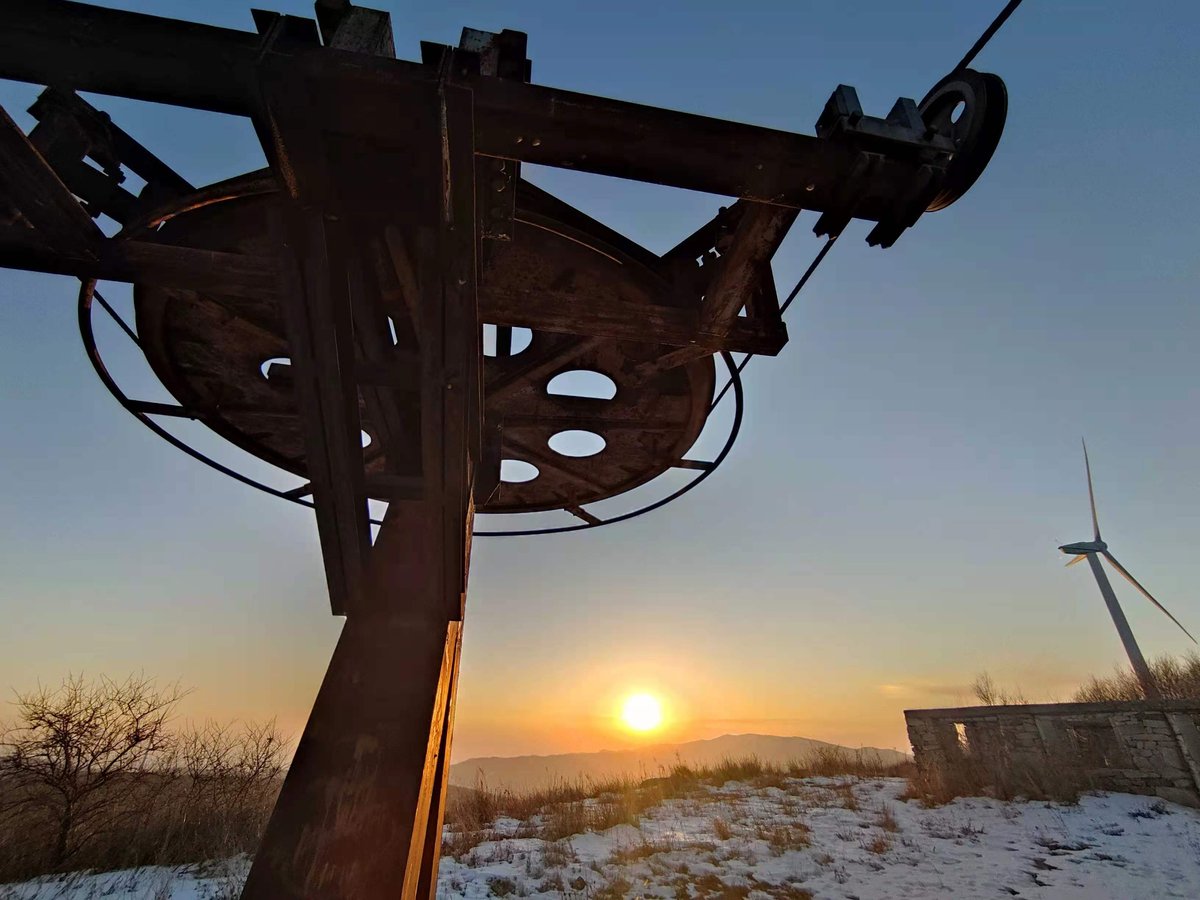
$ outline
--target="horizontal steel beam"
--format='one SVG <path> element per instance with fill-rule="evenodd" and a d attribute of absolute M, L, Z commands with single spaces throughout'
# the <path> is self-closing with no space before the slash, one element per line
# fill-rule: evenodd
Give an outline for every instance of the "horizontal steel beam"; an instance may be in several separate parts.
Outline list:
<path fill-rule="evenodd" d="M 133 240 L 107 240 L 91 247 L 96 255 L 91 255 L 86 245 L 73 250 L 55 248 L 20 230 L 0 227 L 0 267 L 125 282 L 136 282 L 174 288 L 204 291 L 240 297 L 274 296 L 278 291 L 278 265 L 270 258 Z"/>
<path fill-rule="evenodd" d="M 258 34 L 59 0 L 7 0 L 0 15 L 0 77 L 76 90 L 100 93 L 238 115 L 250 115 L 253 105 L 260 38 Z"/>
<path fill-rule="evenodd" d="M 480 289 L 479 308 L 480 320 L 502 325 L 525 326 L 544 331 L 680 346 L 695 346 L 709 352 L 727 350 L 775 355 L 787 341 L 783 323 L 767 325 L 752 319 L 736 319 L 727 333 L 715 333 L 702 328 L 698 311 L 623 303 L 617 299 L 600 305 L 592 299 L 585 303 L 565 293 L 538 294 L 491 290 L 485 285 Z M 100 245 L 100 258 L 54 250 L 0 228 L 0 266 L 44 272 L 250 297 L 274 296 L 279 292 L 279 267 L 272 258 L 129 240 L 109 240 Z M 368 368 L 368 381 L 391 383 L 404 376 L 399 371 L 384 373 Z"/>
<path fill-rule="evenodd" d="M 475 153 L 820 211 L 839 204 L 839 186 L 851 173 L 862 142 L 853 136 L 824 139 L 498 78 L 467 75 L 458 79 L 474 91 Z M 233 114 L 253 115 L 258 107 L 258 68 L 265 58 L 275 66 L 292 53 L 296 72 L 307 77 L 342 78 L 386 89 L 389 84 L 432 82 L 439 73 L 418 63 L 277 43 L 267 48 L 261 35 L 56 0 L 10 0 L 4 11 L 0 40 L 0 77 Z M 876 139 L 870 149 L 883 155 L 855 204 L 855 218 L 878 220 L 908 191 L 920 163 L 930 161 L 927 147 Z M 370 132 L 371 122 L 355 121 L 346 123 Z"/>

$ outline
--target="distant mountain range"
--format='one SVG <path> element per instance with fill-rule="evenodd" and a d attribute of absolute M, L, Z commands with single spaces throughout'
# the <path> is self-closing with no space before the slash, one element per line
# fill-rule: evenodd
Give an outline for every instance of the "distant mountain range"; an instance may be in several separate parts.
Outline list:
<path fill-rule="evenodd" d="M 730 734 L 711 739 L 628 750 L 534 756 L 472 758 L 450 765 L 450 783 L 466 787 L 476 787 L 482 783 L 492 789 L 530 790 L 562 782 L 583 779 L 599 780 L 617 777 L 655 777 L 665 774 L 676 764 L 711 765 L 727 758 L 756 757 L 764 762 L 780 764 L 795 760 L 803 762 L 822 748 L 837 749 L 885 764 L 899 763 L 909 758 L 897 750 L 873 748 L 851 748 L 802 737 L 749 734 Z"/>

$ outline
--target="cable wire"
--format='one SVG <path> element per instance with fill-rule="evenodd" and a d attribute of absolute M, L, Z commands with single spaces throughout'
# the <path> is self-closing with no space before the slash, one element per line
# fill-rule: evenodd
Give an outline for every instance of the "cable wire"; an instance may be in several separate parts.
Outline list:
<path fill-rule="evenodd" d="M 956 71 L 967 68 L 974 59 L 1003 25 L 1020 4 L 1022 0 L 1011 0 L 998 15 L 952 71 Z"/>
<path fill-rule="evenodd" d="M 782 316 L 806 284 L 837 240 L 837 235 L 830 236 L 780 306 L 779 315 Z M 733 376 L 724 385 L 709 407 L 709 415 L 713 412 L 733 384 Z M 735 370 L 738 375 L 742 373 L 755 354 L 748 352 L 737 365 Z"/>
<path fill-rule="evenodd" d="M 953 71 L 967 68 L 995 35 L 1023 0 L 1010 0 L 957 65 Z M 819 266 L 837 239 L 837 234 L 829 238 L 780 307 L 780 315 L 782 316 Z M 726 382 L 709 407 L 710 414 L 724 398 L 732 384 L 731 379 Z M 737 365 L 736 371 L 740 376 L 754 355 L 748 352 Z"/>

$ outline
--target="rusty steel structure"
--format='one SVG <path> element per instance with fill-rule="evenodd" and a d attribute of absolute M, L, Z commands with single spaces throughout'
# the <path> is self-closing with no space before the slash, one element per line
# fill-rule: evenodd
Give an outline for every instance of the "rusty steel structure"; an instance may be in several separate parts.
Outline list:
<path fill-rule="evenodd" d="M 432 898 L 435 888 L 474 515 L 566 510 L 587 526 L 601 522 L 585 505 L 638 488 L 672 468 L 707 469 L 687 456 L 713 407 L 717 356 L 777 354 L 788 341 L 770 261 L 802 209 L 819 213 L 815 232 L 834 240 L 853 218 L 874 222 L 868 242 L 888 248 L 925 213 L 956 202 L 982 173 L 1001 135 L 1007 102 L 1001 79 L 960 66 L 917 103 L 901 97 L 886 117 L 865 116 L 851 87 L 836 88 L 810 137 L 534 85 L 523 32 L 464 30 L 458 47 L 422 43 L 419 63 L 396 59 L 388 14 L 337 0 L 317 0 L 315 20 L 254 11 L 255 32 L 206 26 L 58 0 L 8 2 L 0 37 L 0 77 L 48 86 L 30 111 L 39 124 L 27 135 L 0 113 L 0 265 L 77 276 L 85 337 L 98 279 L 133 283 L 136 327 L 127 329 L 178 405 L 121 400 L 141 418 L 186 416 L 304 482 L 278 494 L 314 507 L 332 610 L 347 619 L 247 883 L 244 898 Z M 75 92 L 114 95 L 248 117 L 260 139 L 269 167 L 197 189 Z M 726 195 L 733 200 L 664 255 L 653 253 L 521 177 L 524 162 Z M 550 394 L 547 383 L 568 369 L 599 372 L 616 385 L 611 399 Z M 558 454 L 549 440 L 570 429 L 599 435 L 605 449 L 586 458 Z M 531 463 L 538 476 L 520 483 L 502 478 L 503 460 Z M 388 502 L 373 539 L 368 499 Z M 513 328 L 531 329 L 530 345 L 514 353 Z M 480 349 L 483 325 L 495 327 L 495 353 Z M 122 186 L 127 170 L 146 183 L 136 195 Z M 93 220 L 103 215 L 121 227 L 108 237 Z M 98 373 L 110 381 L 89 338 Z"/>

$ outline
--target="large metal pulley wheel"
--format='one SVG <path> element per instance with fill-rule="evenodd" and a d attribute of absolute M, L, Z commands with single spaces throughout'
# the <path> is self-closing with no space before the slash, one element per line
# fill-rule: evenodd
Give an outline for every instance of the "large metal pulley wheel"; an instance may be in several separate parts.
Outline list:
<path fill-rule="evenodd" d="M 939 191 L 927 206 L 927 211 L 936 211 L 951 205 L 968 191 L 988 164 L 997 146 L 1005 124 L 1007 109 L 1007 93 L 1004 83 L 998 76 L 969 69 L 960 69 L 945 77 L 932 88 L 917 107 L 927 128 L 951 140 L 956 148 Z"/>
<path fill-rule="evenodd" d="M 504 514 L 575 508 L 631 490 L 675 467 L 700 436 L 712 401 L 716 369 L 710 355 L 659 370 L 654 364 L 673 347 L 638 340 L 603 339 L 534 328 L 525 347 L 483 359 L 484 424 L 499 458 L 532 466 L 532 476 L 505 478 L 477 507 L 479 512 Z M 140 345 L 155 372 L 183 408 L 238 447 L 271 464 L 302 477 L 309 477 L 307 452 L 282 308 L 276 296 L 162 287 L 152 283 L 136 283 L 134 303 Z M 513 240 L 491 254 L 480 267 L 479 294 L 482 307 L 503 296 L 544 297 L 567 286 L 579 298 L 616 296 L 631 306 L 691 308 L 700 300 L 673 290 L 657 268 L 658 258 L 628 241 L 618 249 L 601 226 L 525 181 L 518 181 Z M 268 257 L 278 253 L 268 224 L 279 197 L 274 180 L 253 173 L 176 200 L 155 235 L 188 246 Z M 385 501 L 393 495 L 387 476 L 418 474 L 420 443 L 402 440 L 405 426 L 418 429 L 420 421 L 420 385 L 396 363 L 389 380 L 360 387 L 359 410 L 367 495 Z M 391 333 L 383 352 L 418 353 L 419 347 L 397 268 L 379 227 L 365 227 L 354 236 L 366 261 L 358 287 L 381 328 L 386 316 Z M 559 375 L 607 382 L 608 396 L 552 385 Z M 375 419 L 376 409 L 393 415 Z M 570 445 L 582 437 L 590 446 Z"/>

